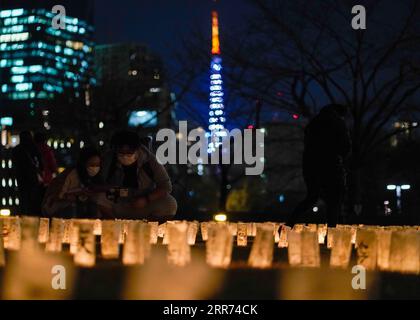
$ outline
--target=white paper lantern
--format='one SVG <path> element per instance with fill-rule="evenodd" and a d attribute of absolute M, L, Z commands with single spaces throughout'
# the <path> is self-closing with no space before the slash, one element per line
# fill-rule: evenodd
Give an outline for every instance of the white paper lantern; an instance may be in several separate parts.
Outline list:
<path fill-rule="evenodd" d="M 38 237 L 38 242 L 44 244 L 48 241 L 49 235 L 49 222 L 50 224 L 49 218 L 40 218 L 39 232 Z"/>
<path fill-rule="evenodd" d="M 233 237 L 231 233 L 228 228 L 224 225 L 220 224 L 213 224 L 209 226 L 208 234 L 208 238 L 206 242 L 206 260 L 207 264 L 213 267 L 222 268 L 226 268 L 230 265 L 231 261 L 232 250 L 233 244 Z"/>
<path fill-rule="evenodd" d="M 51 226 L 50 231 L 49 238 L 45 248 L 47 252 L 61 252 L 62 250 L 62 243 L 64 227 L 64 220 L 62 219 L 57 218 L 53 218 L 51 222 Z"/>
<path fill-rule="evenodd" d="M 247 245 L 247 225 L 248 224 L 239 222 L 237 225 L 237 246 L 242 247 L 246 247 Z"/>
<path fill-rule="evenodd" d="M 337 268 L 347 268 L 349 264 L 350 260 L 352 246 L 351 239 L 352 235 L 350 230 L 330 228 L 328 228 L 328 238 L 334 238 L 334 244 L 331 249 L 330 262 L 330 267 Z"/>
<path fill-rule="evenodd" d="M 273 234 L 273 228 L 266 226 L 258 226 L 257 232 L 251 251 L 248 261 L 248 263 L 251 267 L 260 268 L 267 268 L 271 267 L 273 259 L 273 247 L 274 243 Z"/>
<path fill-rule="evenodd" d="M 188 239 L 187 235 L 188 227 L 188 222 L 182 222 L 180 223 L 172 223 L 168 224 L 167 228 L 168 236 L 168 253 L 167 258 L 170 265 L 178 266 L 181 267 L 187 265 L 191 260 L 191 256 L 190 247 L 188 244 Z"/>
<path fill-rule="evenodd" d="M 356 241 L 357 245 L 357 264 L 364 266 L 366 270 L 376 270 L 377 254 L 378 249 L 377 246 L 376 231 L 369 229 L 359 229 L 357 233 Z"/>
<path fill-rule="evenodd" d="M 118 259 L 119 255 L 119 241 L 121 230 L 121 222 L 113 220 L 103 220 L 101 226 L 101 254 L 104 259 Z"/>
<path fill-rule="evenodd" d="M 74 255 L 74 261 L 75 265 L 83 267 L 94 267 L 96 260 L 96 247 L 95 236 L 93 233 L 94 225 L 94 221 L 86 221 L 82 222 L 78 222 L 79 236 L 78 242 L 77 251 Z"/>

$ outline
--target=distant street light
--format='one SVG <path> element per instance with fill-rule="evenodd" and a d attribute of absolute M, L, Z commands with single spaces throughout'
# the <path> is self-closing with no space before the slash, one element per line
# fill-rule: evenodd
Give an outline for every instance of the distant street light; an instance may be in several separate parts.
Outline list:
<path fill-rule="evenodd" d="M 395 185 L 391 184 L 393 185 L 387 185 L 387 190 L 395 190 L 396 194 L 397 202 L 397 209 L 400 214 L 401 212 L 402 205 L 401 202 L 401 191 L 404 190 L 408 190 L 412 187 L 411 186 L 407 184 L 401 185 Z"/>

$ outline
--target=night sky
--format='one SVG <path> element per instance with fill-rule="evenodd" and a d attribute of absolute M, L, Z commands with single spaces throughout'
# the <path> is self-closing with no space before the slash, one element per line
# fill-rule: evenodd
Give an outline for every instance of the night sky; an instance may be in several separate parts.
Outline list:
<path fill-rule="evenodd" d="M 211 27 L 211 11 L 215 4 L 214 0 L 95 0 L 95 14 L 96 40 L 98 44 L 117 42 L 126 42 L 131 41 L 143 43 L 148 45 L 166 60 L 171 58 L 171 48 L 176 48 L 177 40 L 187 35 L 191 28 L 200 28 L 210 33 Z M 221 31 L 230 29 L 241 23 L 243 16 L 246 12 L 246 0 L 221 0 L 215 3 L 220 16 Z"/>
<path fill-rule="evenodd" d="M 216 2 L 211 0 L 95 0 L 95 15 L 94 20 L 96 32 L 95 37 L 98 44 L 121 42 L 134 42 L 143 43 L 149 46 L 151 50 L 161 56 L 166 67 L 170 69 L 174 52 L 180 48 L 180 40 L 188 36 L 192 30 L 198 29 L 206 32 L 210 40 L 211 30 L 211 12 L 214 8 L 219 12 L 220 32 L 227 32 L 243 24 L 250 10 L 246 0 L 220 0 Z M 201 119 L 207 118 L 208 109 L 208 102 L 193 100 L 195 112 L 201 113 Z M 188 113 L 185 113 L 183 108 L 178 107 L 175 111 L 178 119 L 189 119 Z M 172 91 L 178 92 L 177 88 L 170 85 Z M 202 90 L 209 90 L 206 85 Z M 208 47 L 209 52 L 211 46 L 210 41 Z M 223 55 L 223 41 L 221 45 Z"/>

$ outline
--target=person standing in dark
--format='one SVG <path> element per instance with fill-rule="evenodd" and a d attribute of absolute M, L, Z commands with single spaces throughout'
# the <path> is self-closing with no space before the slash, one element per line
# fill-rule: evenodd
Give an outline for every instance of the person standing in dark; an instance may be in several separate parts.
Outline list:
<path fill-rule="evenodd" d="M 27 131 L 22 131 L 20 134 L 20 144 L 12 150 L 12 156 L 14 169 L 19 191 L 20 209 L 22 215 L 35 216 L 41 215 L 41 206 L 44 190 L 42 175 L 43 167 L 42 162 L 42 158 L 36 145 L 31 132 Z"/>
<path fill-rule="evenodd" d="M 346 173 L 344 163 L 350 154 L 351 150 L 351 140 L 345 119 L 348 114 L 348 107 L 337 104 L 331 104 L 322 108 L 319 114 L 306 126 L 304 137 L 303 170 L 303 175 L 307 190 L 306 197 L 295 209 L 287 219 L 286 226 L 293 227 L 296 222 L 315 205 L 319 198 L 323 199 L 327 208 L 327 221 L 328 227 L 335 227 L 338 222 L 338 218 L 341 213 L 344 199 L 346 184 Z"/>
<path fill-rule="evenodd" d="M 43 171 L 42 176 L 45 187 L 48 187 L 57 172 L 57 164 L 55 156 L 53 150 L 47 145 L 46 141 L 46 137 L 44 133 L 39 132 L 35 134 L 34 139 L 40 153 L 42 159 L 43 167 Z"/>

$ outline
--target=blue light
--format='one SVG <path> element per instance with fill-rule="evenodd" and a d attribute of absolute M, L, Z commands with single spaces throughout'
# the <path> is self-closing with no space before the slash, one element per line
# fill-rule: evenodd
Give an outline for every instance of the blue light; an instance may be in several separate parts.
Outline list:
<path fill-rule="evenodd" d="M 285 197 L 282 193 L 279 197 L 279 202 L 282 203 L 285 201 Z"/>
<path fill-rule="evenodd" d="M 12 126 L 13 124 L 13 118 L 11 117 L 2 117 L 0 120 L 0 125 L 5 126 Z"/>

